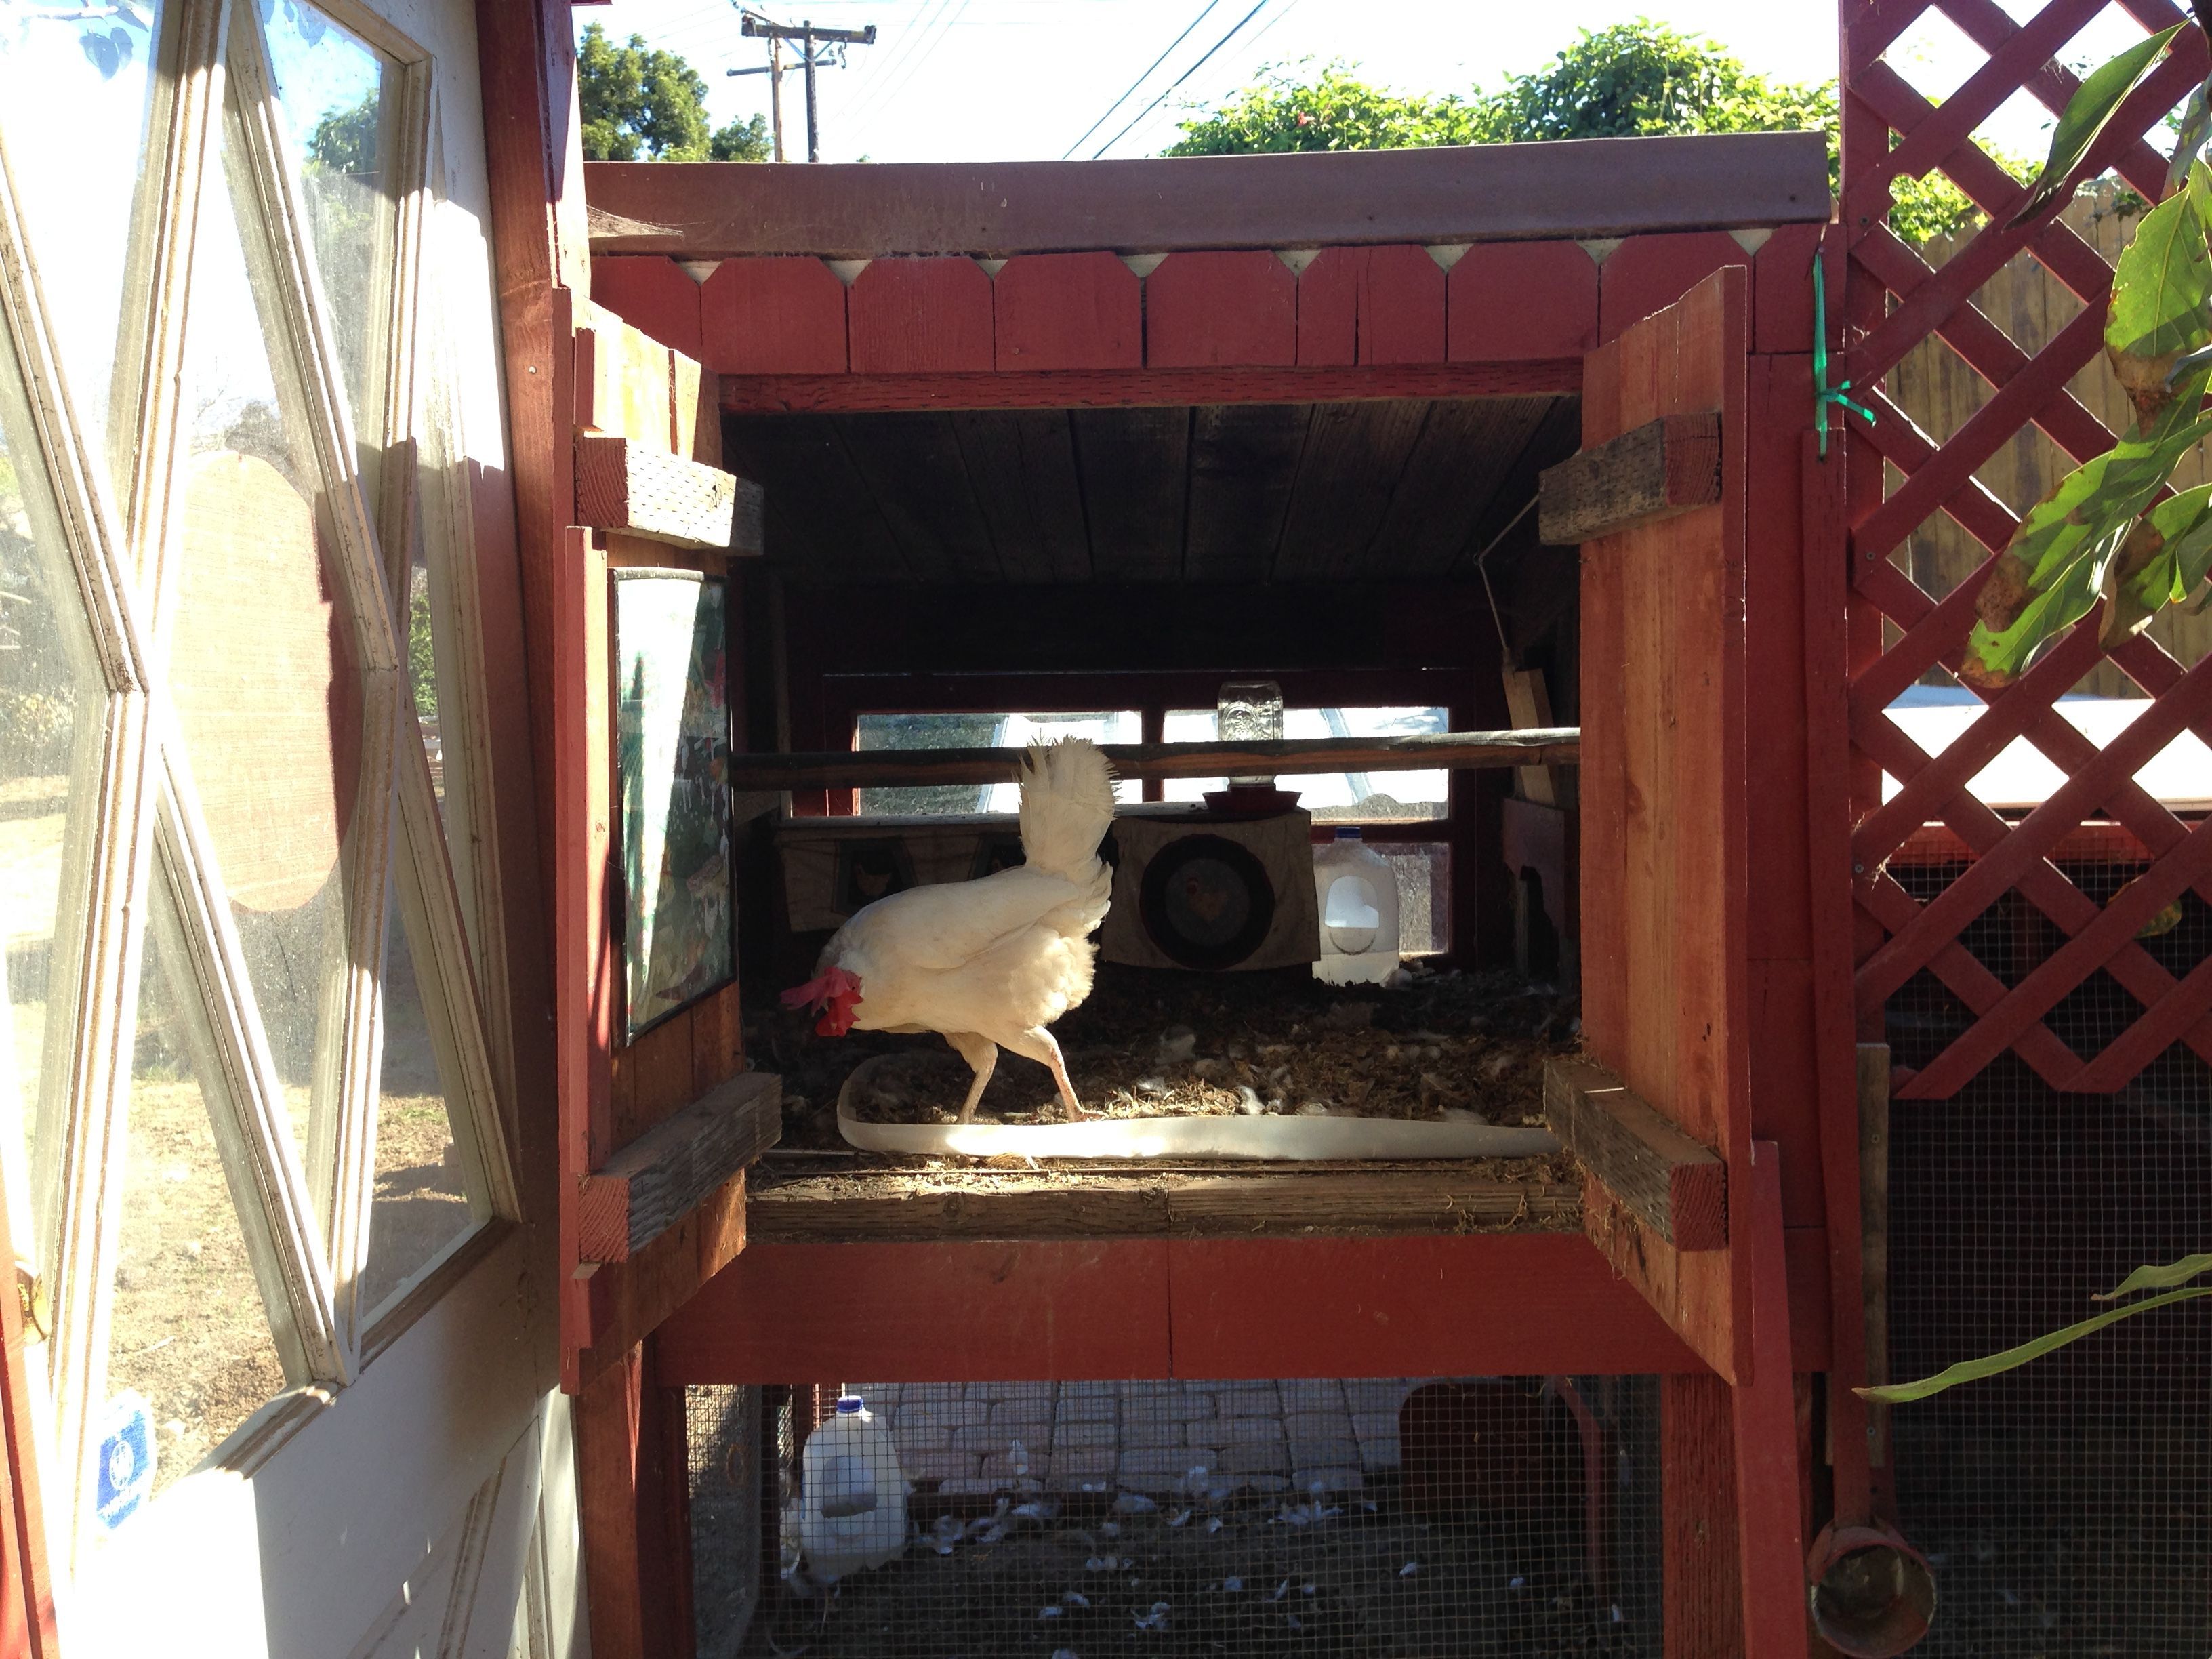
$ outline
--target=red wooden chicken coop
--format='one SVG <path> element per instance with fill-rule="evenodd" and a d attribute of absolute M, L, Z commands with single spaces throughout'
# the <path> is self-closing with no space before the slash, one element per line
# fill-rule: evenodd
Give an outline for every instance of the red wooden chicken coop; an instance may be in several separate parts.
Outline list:
<path fill-rule="evenodd" d="M 1974 472 L 2030 422 L 2077 457 L 2112 441 L 2066 385 L 2094 354 L 2109 265 L 2055 218 L 1981 232 L 1937 270 L 1885 226 L 1890 182 L 1939 167 L 2001 225 L 2020 191 L 1969 135 L 2019 88 L 2059 107 L 2074 82 L 2051 58 L 2090 9 L 2059 0 L 2024 24 L 1963 0 L 1939 6 L 1990 58 L 1940 108 L 1915 93 L 1881 55 L 1926 5 L 1846 4 L 1841 207 L 1815 135 L 1605 141 L 1492 149 L 1066 164 L 587 167 L 590 304 L 578 228 L 554 216 L 539 299 L 507 307 L 511 394 L 547 431 L 517 440 L 517 469 L 579 505 L 526 523 L 552 786 L 544 841 L 558 889 L 565 1381 L 576 1390 L 594 1645 L 604 1654 L 689 1651 L 691 1561 L 678 1467 L 684 1389 L 877 1376 L 897 1383 L 1452 1376 L 1657 1377 L 1663 1646 L 1677 1655 L 1808 1652 L 1808 1588 L 1853 1547 L 1891 1551 L 1891 1449 L 1850 1388 L 1881 1364 L 1881 1137 L 1888 1100 L 1947 1099 L 2009 1051 L 2057 1091 L 2109 1095 L 2178 1043 L 2201 1056 L 2212 977 L 2163 965 L 2135 937 L 2154 911 L 2203 886 L 2206 834 L 2130 781 L 2176 732 L 2203 732 L 2206 674 L 2141 637 L 2112 653 L 2150 705 L 2101 751 L 2052 708 L 2099 655 L 2085 626 L 1938 755 L 1905 735 L 1889 705 L 1963 647 L 1976 582 L 1931 595 L 1891 556 L 1934 514 L 2000 550 L 2016 518 Z M 776 834 L 853 815 L 854 792 L 915 781 L 858 742 L 865 715 L 1127 708 L 1139 751 L 1228 677 L 1268 675 L 1294 703 L 1437 706 L 1457 734 L 1578 727 L 1522 774 L 1468 753 L 1422 839 L 1450 861 L 1437 924 L 1456 963 L 1504 963 L 1549 928 L 1579 974 L 1585 1070 L 1557 1072 L 1552 1115 L 1579 1158 L 1578 1188 L 1522 1190 L 1452 1170 L 1073 1173 L 1048 1194 L 749 1162 L 776 1133 L 773 1069 L 744 1050 L 736 985 L 626 1037 L 611 867 L 608 588 L 642 566 L 728 580 L 740 908 L 782 917 L 742 958 L 780 990 L 805 941 L 775 871 Z M 2141 137 L 2205 71 L 2201 39 L 2187 33 L 2087 160 L 2155 198 L 2166 165 Z M 1883 393 L 1884 375 L 1933 335 L 1989 383 L 1980 412 L 1948 435 L 1924 433 Z M 2081 298 L 2079 322 L 2029 357 L 1973 297 L 2023 247 Z M 2033 969 L 2001 979 L 1959 942 L 1967 924 L 2015 891 L 2065 936 Z M 1887 1071 L 1884 1006 L 1923 971 L 1967 1011 L 1955 1037 L 1908 1070 Z M 2020 736 L 2069 775 L 2043 805 L 2002 817 L 1966 785 Z M 2068 1048 L 2043 1017 L 2094 972 L 2124 986 L 2141 1012 L 2094 1054 Z M 738 529 L 726 549 L 648 522 L 654 504 L 735 476 Z M 2103 904 L 2065 873 L 2093 823 L 2144 872 Z M 1936 823 L 1960 872 L 1934 889 L 1908 878 Z M 1821 355 L 1876 419 L 1821 413 Z M 2140 0 L 2146 28 L 2179 20 L 2164 0 Z"/>

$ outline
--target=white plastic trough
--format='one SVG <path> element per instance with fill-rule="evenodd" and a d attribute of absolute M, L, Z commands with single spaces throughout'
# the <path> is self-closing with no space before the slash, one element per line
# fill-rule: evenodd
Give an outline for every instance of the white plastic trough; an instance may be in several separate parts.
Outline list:
<path fill-rule="evenodd" d="M 900 1124 L 863 1121 L 852 1110 L 854 1091 L 891 1062 L 911 1062 L 915 1056 L 886 1054 L 863 1061 L 846 1080 L 838 1099 L 838 1126 L 846 1142 L 862 1151 L 908 1155 L 1097 1159 L 1169 1158 L 1285 1161 L 1417 1160 L 1545 1156 L 1560 1149 L 1556 1137 L 1545 1128 L 1495 1126 L 1471 1121 L 1274 1115 L 1095 1119 L 1050 1124 L 1016 1125 L 992 1122 Z"/>

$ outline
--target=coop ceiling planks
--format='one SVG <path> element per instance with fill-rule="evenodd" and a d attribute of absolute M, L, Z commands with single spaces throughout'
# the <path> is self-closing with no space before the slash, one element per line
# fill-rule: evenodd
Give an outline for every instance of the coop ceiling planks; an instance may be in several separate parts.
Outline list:
<path fill-rule="evenodd" d="M 1103 580 L 1172 580 L 1181 574 L 1187 499 L 1190 414 L 1186 409 L 1169 408 L 1137 410 L 1076 410 L 1071 417 L 1083 480 L 1094 571 Z"/>
<path fill-rule="evenodd" d="M 1190 449 L 1191 476 L 1183 574 L 1187 580 L 1262 580 L 1270 576 L 1312 411 L 1303 404 L 1208 404 L 1194 410 Z"/>
<path fill-rule="evenodd" d="M 1382 524 L 1406 465 L 1406 460 L 1426 420 L 1431 405 L 1413 399 L 1327 404 L 1316 407 L 1297 477 L 1276 566 L 1278 580 L 1323 580 L 1348 573 Z"/>
<path fill-rule="evenodd" d="M 1093 410 L 985 409 L 878 415 L 756 415 L 730 418 L 731 465 L 766 488 L 769 562 L 793 581 L 834 581 L 891 565 L 929 583 L 1387 579 L 1445 573 L 1525 506 L 1538 468 L 1572 452 L 1578 417 L 1573 399 L 1532 397 L 1333 404 L 1262 403 Z"/>

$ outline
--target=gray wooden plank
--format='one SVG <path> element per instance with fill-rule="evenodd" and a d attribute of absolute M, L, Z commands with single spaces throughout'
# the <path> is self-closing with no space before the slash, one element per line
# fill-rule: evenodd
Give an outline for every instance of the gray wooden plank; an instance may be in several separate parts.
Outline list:
<path fill-rule="evenodd" d="M 1182 574 L 1188 486 L 1191 411 L 1185 407 L 1074 410 L 1071 416 L 1096 579 L 1102 581 L 1172 580 Z"/>
<path fill-rule="evenodd" d="M 908 561 L 924 579 L 952 581 L 997 581 L 1004 576 L 984 515 L 978 504 L 949 417 L 940 411 L 834 416 L 837 432 Z"/>
<path fill-rule="evenodd" d="M 1188 525 L 1182 574 L 1188 580 L 1257 581 L 1271 574 L 1312 409 L 1302 404 L 1205 405 L 1194 410 L 1191 441 Z"/>
<path fill-rule="evenodd" d="M 1347 573 L 1382 525 L 1409 453 L 1428 416 L 1426 400 L 1399 399 L 1315 404 L 1273 571 L 1278 580 L 1321 580 Z"/>
<path fill-rule="evenodd" d="M 1086 581 L 1091 575 L 1091 553 L 1068 415 L 1056 410 L 956 410 L 950 417 L 978 505 L 988 523 L 1006 580 L 1027 583 Z"/>

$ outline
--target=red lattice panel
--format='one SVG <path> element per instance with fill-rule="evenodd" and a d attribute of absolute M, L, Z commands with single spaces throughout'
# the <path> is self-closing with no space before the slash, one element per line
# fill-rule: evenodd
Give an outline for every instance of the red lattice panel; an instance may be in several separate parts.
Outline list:
<path fill-rule="evenodd" d="M 1856 826 L 1850 848 L 1857 935 L 1855 1000 L 1862 1029 L 1879 1028 L 1887 1000 L 1924 969 L 1972 1014 L 1969 1026 L 1898 1090 L 1903 1097 L 1948 1097 L 2008 1049 L 2062 1092 L 2117 1091 L 2177 1041 L 2212 1060 L 2212 959 L 2178 977 L 2137 942 L 2146 926 L 2187 890 L 2212 901 L 2212 822 L 2188 824 L 2134 782 L 2135 772 L 2184 731 L 2212 743 L 2212 656 L 2188 669 L 2142 635 L 2112 651 L 2110 659 L 2153 700 L 2131 726 L 2101 750 L 2053 706 L 2100 660 L 2094 611 L 2008 690 L 1990 695 L 1969 730 L 1938 754 L 1923 750 L 1887 712 L 1905 689 L 1961 660 L 1978 593 L 2018 519 L 1974 474 L 2031 423 L 2076 460 L 2103 452 L 2116 436 L 2066 388 L 2098 356 L 2112 270 L 2102 255 L 2050 212 L 2015 231 L 2002 228 L 2026 193 L 1969 136 L 2021 88 L 2056 112 L 2078 84 L 2057 60 L 2105 0 L 2053 0 L 2021 23 L 1993 0 L 1843 0 L 1843 233 L 1848 251 L 1844 369 L 1877 419 L 1852 421 L 1850 740 Z M 2163 195 L 2167 160 L 2148 139 L 2170 143 L 2159 121 L 2205 78 L 2204 37 L 2191 28 L 2115 118 L 2080 171 L 2083 179 L 2110 172 L 2151 201 Z M 1990 398 L 1944 441 L 1922 430 L 1876 389 L 1909 350 L 1932 335 L 1988 383 Z M 1939 169 L 1989 216 L 1989 224 L 1936 269 L 1887 227 L 1892 180 Z M 2031 355 L 1974 303 L 1977 290 L 2025 250 L 2084 302 L 2080 316 Z M 1931 10 L 1941 14 L 1988 55 L 1982 67 L 1937 106 L 1881 56 Z M 1968 925 L 2014 890 L 2063 935 L 2063 943 L 2008 984 L 1961 943 Z M 2066 775 L 2066 782 L 2021 820 L 2009 823 L 1969 793 L 1966 783 L 2010 744 L 2023 738 Z M 1946 514 L 1992 556 L 1940 600 L 1899 568 L 1891 556 L 1924 521 Z M 2092 824 L 2109 824 L 2148 854 L 2142 873 L 2100 905 L 2063 872 L 2056 854 Z M 2100 969 L 2142 1007 L 2131 1024 L 2094 1053 L 2076 1053 L 2045 1017 Z M 1916 897 L 1887 867 L 1938 824 L 1970 857 L 1962 875 L 1930 897 Z M 2123 9 L 2149 32 L 2185 21 L 2168 0 L 2124 0 Z M 1885 461 L 1904 479 L 1885 499 L 1879 483 Z M 1880 799 L 1884 772 L 1901 786 L 1893 799 Z"/>

